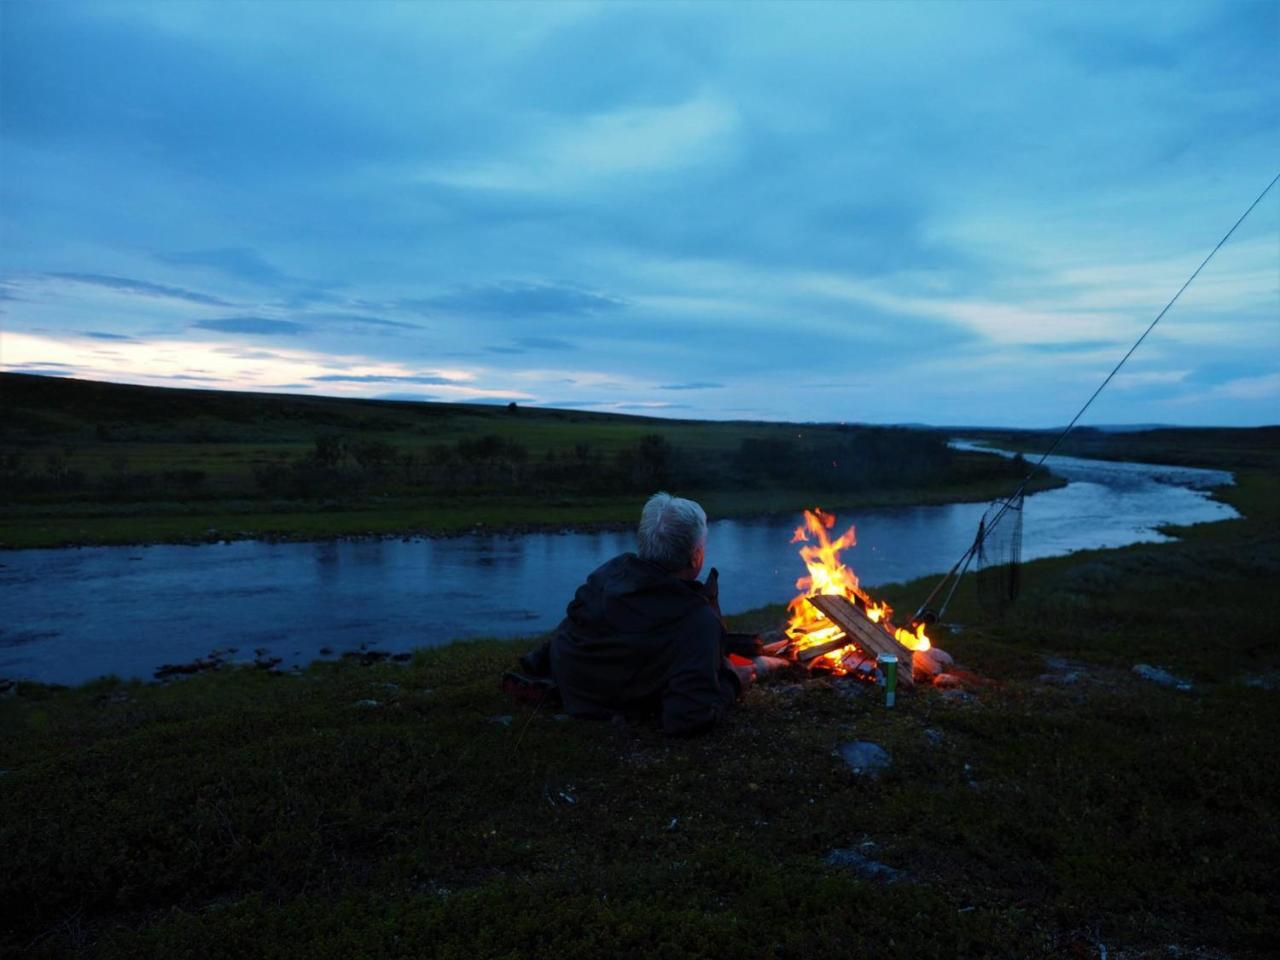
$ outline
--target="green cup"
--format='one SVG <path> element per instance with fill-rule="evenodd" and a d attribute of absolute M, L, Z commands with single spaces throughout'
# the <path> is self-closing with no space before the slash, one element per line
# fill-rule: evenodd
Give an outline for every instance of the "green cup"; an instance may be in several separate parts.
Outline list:
<path fill-rule="evenodd" d="M 884 675 L 886 696 L 885 703 L 887 707 L 892 707 L 895 702 L 898 662 L 897 656 L 893 654 L 880 654 L 877 658 L 877 663 Z"/>

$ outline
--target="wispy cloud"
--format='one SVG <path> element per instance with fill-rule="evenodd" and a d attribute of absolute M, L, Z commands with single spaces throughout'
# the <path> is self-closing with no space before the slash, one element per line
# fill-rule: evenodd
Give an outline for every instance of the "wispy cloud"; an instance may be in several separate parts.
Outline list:
<path fill-rule="evenodd" d="M 336 383 L 406 383 L 430 385 L 452 384 L 457 382 L 455 378 L 432 374 L 426 375 L 362 375 L 328 374 L 309 378 L 313 382 Z"/>
<path fill-rule="evenodd" d="M 168 252 L 155 254 L 156 259 L 169 265 L 209 267 L 234 278 L 270 285 L 289 280 L 288 276 L 271 264 L 256 251 L 245 247 L 221 247 L 210 249 Z"/>
<path fill-rule="evenodd" d="M 360 326 L 414 330 L 421 329 L 421 325 L 404 321 L 351 313 L 318 312 L 305 314 L 306 319 L 312 321 L 323 321 Z"/>
<path fill-rule="evenodd" d="M 50 278 L 77 284 L 89 285 L 130 294 L 184 301 L 190 303 L 211 306 L 230 306 L 228 302 L 219 297 L 174 286 L 124 277 L 88 273 L 66 272 L 55 272 L 46 274 Z"/>
<path fill-rule="evenodd" d="M 225 333 L 259 335 L 283 335 L 294 336 L 306 330 L 305 325 L 296 321 L 262 317 L 244 316 L 201 320 L 191 325 L 195 328 Z"/>
<path fill-rule="evenodd" d="M 726 158 L 735 148 L 739 121 L 733 104 L 707 90 L 671 106 L 628 106 L 561 121 L 549 118 L 533 133 L 500 156 L 451 169 L 428 167 L 417 172 L 417 178 L 475 189 L 525 191 L 580 189 L 594 181 L 679 170 Z"/>
<path fill-rule="evenodd" d="M 1214 392 L 1219 395 L 1233 399 L 1252 401 L 1280 399 L 1280 372 L 1234 379 L 1215 387 Z M 1273 408 L 1272 422 L 1280 422 L 1280 413 Z"/>
<path fill-rule="evenodd" d="M 109 341 L 134 341 L 135 338 L 125 335 L 100 331 L 82 331 L 80 335 L 94 339 Z"/>
<path fill-rule="evenodd" d="M 401 302 L 406 306 L 430 314 L 453 313 L 463 315 L 507 318 L 582 315 L 614 310 L 624 305 L 623 301 L 606 295 L 577 288 L 545 283 L 504 282 L 459 288 L 428 298 Z"/>
<path fill-rule="evenodd" d="M 697 390 L 717 389 L 723 388 L 724 384 L 716 382 L 704 381 L 691 381 L 693 382 L 660 385 L 658 389 L 674 391 Z"/>
<path fill-rule="evenodd" d="M 516 341 L 521 346 L 531 350 L 568 351 L 577 349 L 577 345 L 563 339 L 552 337 L 529 336 L 520 338 Z"/>

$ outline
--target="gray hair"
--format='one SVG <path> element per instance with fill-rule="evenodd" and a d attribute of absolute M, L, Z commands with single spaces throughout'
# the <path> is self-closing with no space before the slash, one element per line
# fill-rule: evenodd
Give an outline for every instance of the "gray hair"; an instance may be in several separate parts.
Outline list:
<path fill-rule="evenodd" d="M 651 497 L 643 508 L 637 533 L 638 555 L 643 559 L 656 563 L 669 570 L 676 571 L 688 566 L 697 548 L 705 545 L 707 534 L 707 522 L 704 510 L 698 503 L 659 492 Z"/>

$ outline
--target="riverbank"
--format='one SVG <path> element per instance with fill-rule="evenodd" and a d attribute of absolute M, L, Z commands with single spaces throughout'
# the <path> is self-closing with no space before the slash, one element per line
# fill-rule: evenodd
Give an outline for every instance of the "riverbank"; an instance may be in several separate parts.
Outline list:
<path fill-rule="evenodd" d="M 0 550 L 87 546 L 214 543 L 250 539 L 284 542 L 342 539 L 461 536 L 478 531 L 507 534 L 614 529 L 634 526 L 644 494 L 606 497 L 546 499 L 497 495 L 483 498 L 384 501 L 377 503 L 290 503 L 266 510 L 236 502 L 212 505 L 152 504 L 142 513 L 136 506 L 80 505 L 63 508 L 10 509 L 0 524 Z M 1008 494 L 1018 481 L 1008 475 L 923 487 L 908 487 L 853 493 L 807 488 L 744 491 L 698 490 L 681 492 L 700 501 L 712 518 L 746 518 L 796 512 L 819 503 L 839 512 L 866 508 L 984 501 Z M 1044 472 L 1028 485 L 1029 493 L 1063 486 L 1067 481 Z"/>
<path fill-rule="evenodd" d="M 875 689 L 783 677 L 751 691 L 721 730 L 694 742 L 667 741 L 653 727 L 579 723 L 508 702 L 495 679 L 531 642 L 484 641 L 418 652 L 408 665 L 318 664 L 296 676 L 232 669 L 167 685 L 102 682 L 64 691 L 21 683 L 0 707 L 0 842 L 11 865 L 1 880 L 0 949 L 37 956 L 671 956 L 984 956 L 1265 957 L 1280 917 L 1267 878 L 1280 854 L 1280 774 L 1272 760 L 1280 713 L 1280 654 L 1269 627 L 1280 615 L 1280 483 L 1272 471 L 1243 470 L 1222 496 L 1243 518 L 1178 530 L 1181 540 L 1027 563 L 1022 598 L 1005 619 L 984 618 L 963 586 L 938 639 L 965 667 L 993 681 L 964 691 L 915 690 L 886 711 Z M 838 752 L 855 740 L 884 746 L 892 764 L 878 777 L 855 773 Z M 1150 682 L 1131 670 L 1139 662 L 1165 668 L 1193 684 L 1188 692 Z M 909 609 L 932 584 L 924 580 L 876 592 Z M 780 606 L 734 619 L 741 630 L 777 626 Z"/>
<path fill-rule="evenodd" d="M 481 529 L 504 532 L 596 528 L 635 523 L 639 502 L 660 488 L 699 498 L 714 517 L 749 517 L 821 505 L 842 509 L 984 500 L 1007 494 L 1025 474 L 1025 465 L 982 453 L 952 451 L 939 431 L 859 425 L 689 421 L 560 410 L 169 389 L 0 373 L 8 414 L 0 426 L 0 549 L 213 542 L 244 539 L 307 540 L 360 537 L 449 536 Z M 1041 489 L 1061 482 L 1043 474 L 1035 480 Z"/>

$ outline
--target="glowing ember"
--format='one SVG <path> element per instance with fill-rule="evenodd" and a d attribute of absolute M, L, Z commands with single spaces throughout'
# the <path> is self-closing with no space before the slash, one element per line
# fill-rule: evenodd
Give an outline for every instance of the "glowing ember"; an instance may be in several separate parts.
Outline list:
<path fill-rule="evenodd" d="M 804 511 L 804 523 L 796 529 L 791 542 L 805 544 L 798 550 L 809 574 L 796 580 L 797 596 L 789 603 L 790 619 L 785 632 L 792 641 L 792 653 L 840 638 L 843 631 L 805 600 L 811 596 L 833 594 L 844 596 L 865 612 L 868 618 L 890 632 L 900 644 L 911 650 L 925 650 L 931 646 L 922 623 L 913 631 L 894 626 L 891 621 L 892 609 L 885 603 L 873 600 L 859 585 L 857 577 L 840 559 L 841 551 L 856 544 L 855 528 L 851 525 L 846 532 L 833 540 L 828 533 L 836 525 L 834 515 L 817 508 Z M 874 654 L 866 653 L 851 642 L 813 662 L 837 674 L 849 673 L 865 661 L 874 660 Z"/>

